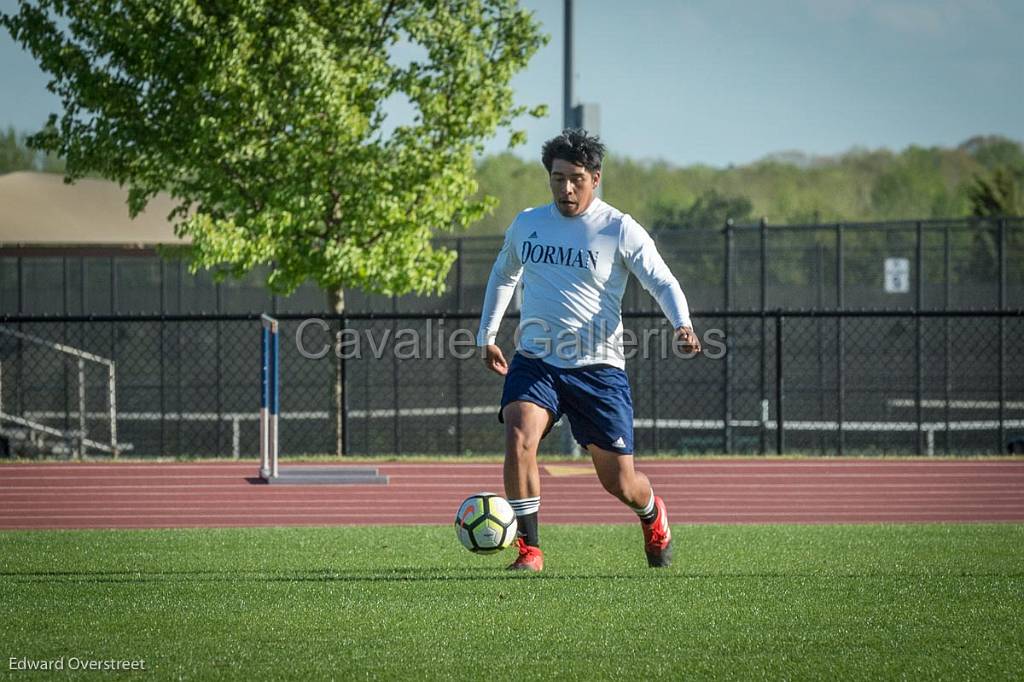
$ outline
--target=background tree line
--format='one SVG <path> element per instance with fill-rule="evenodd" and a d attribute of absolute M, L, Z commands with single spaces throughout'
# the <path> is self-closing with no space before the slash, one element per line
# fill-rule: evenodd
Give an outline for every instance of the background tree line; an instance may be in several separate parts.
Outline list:
<path fill-rule="evenodd" d="M 976 136 L 954 148 L 911 146 L 900 152 L 855 149 L 836 157 L 811 157 L 798 152 L 779 154 L 746 165 L 717 168 L 702 165 L 676 166 L 663 161 L 643 162 L 610 154 L 605 167 L 605 199 L 629 211 L 643 224 L 655 230 L 700 227 L 719 228 L 728 217 L 739 223 L 755 221 L 764 216 L 773 224 L 787 224 L 1008 215 L 1024 215 L 1024 144 L 998 136 Z M 520 209 L 549 202 L 545 172 L 539 161 L 525 160 L 511 153 L 483 157 L 476 163 L 480 193 L 498 198 L 497 209 L 470 227 L 468 235 L 500 235 Z M 22 170 L 63 173 L 64 161 L 56 156 L 31 149 L 26 143 L 27 135 L 10 128 L 0 134 L 0 173 Z"/>
<path fill-rule="evenodd" d="M 719 227 L 730 217 L 739 223 L 756 221 L 763 216 L 774 224 L 896 220 L 1004 215 L 1024 215 L 1024 145 L 999 136 L 977 136 L 953 148 L 911 146 L 900 152 L 855 149 L 836 157 L 813 157 L 797 152 L 776 155 L 745 165 L 716 168 L 702 165 L 676 166 L 662 161 L 650 162 L 632 160 L 611 151 L 604 167 L 604 199 L 628 211 L 649 229 Z M 511 153 L 483 158 L 478 164 L 480 191 L 500 199 L 496 211 L 471 227 L 470 234 L 501 234 L 520 209 L 550 201 L 544 171 L 539 161 L 523 160 Z"/>
<path fill-rule="evenodd" d="M 36 171 L 60 173 L 64 171 L 65 163 L 55 155 L 34 150 L 27 145 L 27 134 L 17 132 L 11 125 L 4 131 L 0 132 L 0 174 L 18 171 Z"/>

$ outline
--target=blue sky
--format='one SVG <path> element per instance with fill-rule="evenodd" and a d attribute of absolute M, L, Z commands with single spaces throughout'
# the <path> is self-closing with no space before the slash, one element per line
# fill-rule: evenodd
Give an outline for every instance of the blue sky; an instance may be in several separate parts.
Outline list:
<path fill-rule="evenodd" d="M 902 149 L 911 144 L 953 146 L 976 134 L 999 134 L 1024 141 L 1024 0 L 633 0 L 576 0 L 576 99 L 601 106 L 601 135 L 616 155 L 681 164 L 701 163 L 719 167 L 750 162 L 770 154 L 795 150 L 814 155 L 835 155 L 854 147 Z M 520 104 L 549 104 L 549 118 L 522 121 L 530 140 L 516 152 L 531 158 L 542 141 L 557 132 L 562 120 L 562 0 L 523 0 L 552 38 L 513 83 Z M 0 126 L 11 124 L 20 130 L 33 130 L 60 104 L 46 89 L 46 77 L 5 31 L 0 30 Z M 500 134 L 487 150 L 501 151 L 508 134 Z M 0 0 L 0 11 L 13 11 L 15 0 Z"/>

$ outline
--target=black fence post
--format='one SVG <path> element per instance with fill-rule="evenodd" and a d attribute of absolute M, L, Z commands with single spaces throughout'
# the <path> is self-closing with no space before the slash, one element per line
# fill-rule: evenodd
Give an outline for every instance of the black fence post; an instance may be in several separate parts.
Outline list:
<path fill-rule="evenodd" d="M 759 408 L 763 415 L 765 405 L 768 401 L 767 386 L 767 321 L 765 315 L 767 308 L 767 222 L 763 216 L 759 222 L 760 258 L 760 309 L 762 314 L 760 321 L 760 347 Z M 767 431 L 764 419 L 761 420 L 759 438 L 760 454 L 765 456 L 767 448 Z"/>
<path fill-rule="evenodd" d="M 68 431 L 70 428 L 70 400 L 71 396 L 70 387 L 70 373 L 67 363 L 64 363 L 62 375 L 65 413 L 63 430 Z M 62 265 L 62 309 L 65 316 L 70 315 L 69 306 L 69 265 L 67 256 L 61 257 Z M 70 342 L 67 323 L 65 321 L 61 328 L 62 342 L 66 344 Z"/>
<path fill-rule="evenodd" d="M 455 453 L 460 456 L 463 452 L 462 415 L 463 410 L 462 403 L 462 383 L 461 360 L 454 358 L 449 360 L 455 363 L 454 371 L 455 375 L 455 405 L 456 409 L 455 422 Z M 462 292 L 463 275 L 462 266 L 464 249 L 463 238 L 459 237 L 456 244 L 456 311 L 461 313 L 463 309 Z M 441 334 L 442 349 L 445 344 L 444 334 Z M 445 320 L 441 319 L 438 324 L 443 325 Z"/>
<path fill-rule="evenodd" d="M 176 424 L 176 455 L 183 454 L 182 441 L 182 431 L 184 427 L 184 421 L 182 417 L 184 411 L 183 386 L 183 363 L 176 363 L 176 411 L 177 415 Z M 183 295 L 185 266 L 184 259 L 178 259 L 178 274 L 176 292 L 177 313 L 183 313 Z M 183 325 L 179 324 L 176 328 L 176 358 L 184 358 L 182 330 Z"/>
<path fill-rule="evenodd" d="M 221 322 L 214 320 L 215 352 L 215 378 L 216 382 L 215 395 L 217 419 L 216 423 L 217 443 L 217 453 L 222 452 L 223 434 L 224 427 L 223 412 L 222 377 L 222 351 Z M 215 285 L 215 308 L 218 314 L 223 314 L 222 291 L 222 283 L 218 282 Z"/>
<path fill-rule="evenodd" d="M 362 420 L 363 427 L 363 454 L 369 455 L 371 451 L 371 419 L 370 417 L 373 391 L 371 391 L 368 362 L 361 362 L 363 378 L 363 402 L 365 406 L 365 416 Z M 381 431 L 381 441 L 383 444 L 383 428 Z M 372 331 L 372 324 L 369 326 Z"/>
<path fill-rule="evenodd" d="M 24 409 L 23 400 L 24 402 L 23 389 L 25 384 L 23 368 L 24 362 L 24 351 L 22 339 L 18 338 L 15 343 L 17 360 L 15 376 L 14 399 L 16 414 L 22 415 Z M 25 314 L 24 287 L 24 273 L 23 258 L 19 255 L 16 259 L 17 293 L 17 313 L 21 315 Z M 23 327 L 19 324 L 18 331 L 22 331 Z"/>
<path fill-rule="evenodd" d="M 401 454 L 402 450 L 400 431 L 400 394 L 399 365 L 396 353 L 392 350 L 391 354 L 392 360 L 392 372 L 393 406 L 394 413 L 393 424 L 393 446 L 394 454 Z M 392 324 L 392 343 L 398 332 L 398 318 L 396 317 Z M 397 315 L 398 309 L 397 296 L 392 296 L 392 302 L 393 312 Z M 369 412 L 367 418 L 369 420 Z"/>
<path fill-rule="evenodd" d="M 652 354 L 646 351 L 646 342 L 642 357 L 645 355 L 651 367 L 650 380 L 651 392 L 653 452 L 656 454 L 660 452 L 660 432 L 658 424 L 660 416 L 658 394 L 658 385 L 657 380 L 658 372 L 657 361 L 658 353 Z M 674 329 L 669 333 L 674 341 Z"/>
<path fill-rule="evenodd" d="M 349 393 L 347 383 L 347 352 L 345 353 L 340 353 L 339 367 L 341 375 L 340 379 L 341 389 L 341 409 L 340 420 L 342 433 L 341 442 L 341 454 L 343 457 L 349 454 L 350 442 L 349 425 L 347 416 L 349 411 L 348 403 L 349 399 Z M 347 321 L 345 316 L 341 315 L 339 323 L 342 334 L 347 327 Z M 366 421 L 369 421 L 369 410 L 367 410 L 367 416 Z"/>
<path fill-rule="evenodd" d="M 946 455 L 950 454 L 951 441 L 950 432 L 950 423 L 951 419 L 950 404 L 952 388 L 951 383 L 951 367 L 950 356 L 951 352 L 950 335 L 950 323 L 948 316 L 943 318 L 944 338 L 944 387 L 943 391 L 944 405 L 945 434 L 944 439 L 944 451 Z M 948 312 L 950 308 L 951 288 L 951 243 L 949 222 L 944 225 L 944 252 L 943 256 L 944 278 L 944 310 Z"/>
<path fill-rule="evenodd" d="M 456 364 L 455 397 L 456 414 L 455 431 L 455 453 L 460 456 L 463 452 L 462 414 L 463 408 L 463 401 L 461 381 L 461 361 L 457 358 L 453 360 Z"/>
<path fill-rule="evenodd" d="M 999 396 L 998 401 L 999 439 L 998 448 L 1001 453 L 1007 446 L 1005 416 L 1006 388 L 1005 317 L 1001 314 L 998 319 L 998 329 L 999 333 L 998 346 L 998 388 Z M 1006 254 L 1007 248 L 1006 219 L 1000 217 L 998 225 L 998 270 L 999 284 L 998 305 L 1001 312 L 1006 309 L 1007 280 Z"/>
<path fill-rule="evenodd" d="M 119 301 L 118 292 L 119 288 L 117 272 L 117 259 L 111 255 L 109 260 L 110 264 L 111 278 L 110 297 L 111 315 L 119 315 Z M 119 361 L 118 354 L 118 341 L 117 332 L 118 326 L 116 322 L 110 323 L 110 359 L 116 363 Z M 112 398 L 109 392 L 112 389 L 108 388 L 108 405 Z M 79 452 L 84 452 L 84 445 L 80 445 Z M 115 458 L 118 456 L 115 450 L 111 455 Z M 109 428 L 115 428 L 112 421 Z"/>
<path fill-rule="evenodd" d="M 844 435 L 845 403 L 845 366 L 844 319 L 842 315 L 836 317 L 837 373 L 837 454 L 841 457 L 844 453 L 845 440 Z M 837 308 L 841 313 L 845 308 L 844 283 L 844 252 L 843 229 L 842 224 L 836 224 L 836 274 Z"/>
<path fill-rule="evenodd" d="M 916 237 L 915 254 L 915 310 L 918 314 L 914 317 L 915 329 L 915 413 L 917 430 L 916 449 L 918 455 L 922 455 L 924 451 L 923 439 L 924 435 L 923 430 L 923 369 L 924 365 L 922 341 L 922 318 L 920 314 L 923 308 L 923 286 L 924 282 L 923 269 L 924 265 L 923 246 L 923 223 L 917 220 L 915 228 Z"/>
<path fill-rule="evenodd" d="M 780 309 L 775 313 L 776 323 L 776 443 L 776 453 L 780 455 L 784 454 L 785 443 L 784 432 L 784 364 L 783 360 L 784 338 L 783 328 L 784 324 L 784 317 Z"/>
<path fill-rule="evenodd" d="M 818 384 L 817 388 L 818 406 L 818 419 L 825 421 L 825 394 L 826 390 L 825 367 L 826 350 L 823 337 L 824 319 L 818 319 L 815 325 L 817 352 Z M 816 274 L 817 286 L 817 297 L 816 301 L 818 310 L 825 310 L 824 273 L 824 248 L 820 242 L 817 246 L 817 270 Z M 822 437 L 819 441 L 822 455 L 826 454 L 825 445 L 826 439 Z"/>
<path fill-rule="evenodd" d="M 159 363 L 159 378 L 160 382 L 159 391 L 160 426 L 160 435 L 161 439 L 160 452 L 162 456 L 166 456 L 166 407 L 165 384 L 167 355 L 165 349 L 165 322 L 163 318 L 166 314 L 166 259 L 160 258 L 160 306 L 161 320 L 159 324 L 159 352 L 160 356 Z"/>
<path fill-rule="evenodd" d="M 730 325 L 730 319 L 729 314 L 732 310 L 732 288 L 731 283 L 733 262 L 733 222 L 730 218 L 725 224 L 724 233 L 725 260 L 724 267 L 724 292 L 726 316 L 724 321 L 725 333 L 726 353 L 723 364 L 723 379 L 724 383 L 723 402 L 723 446 L 724 454 L 730 454 L 732 450 L 732 433 L 731 429 L 732 413 L 732 394 L 731 387 L 732 361 Z"/>
<path fill-rule="evenodd" d="M 328 305 L 327 311 L 337 314 L 337 328 L 333 327 L 334 319 L 328 326 L 330 350 L 334 357 L 330 359 L 334 372 L 329 377 L 323 398 L 326 411 L 329 416 L 326 427 L 333 432 L 333 438 L 327 437 L 331 447 L 326 450 L 342 457 L 349 454 L 352 441 L 349 433 L 350 425 L 347 418 L 348 392 L 350 383 L 348 376 L 351 368 L 347 356 L 349 351 L 341 346 L 346 334 L 347 322 L 344 308 L 337 310 Z"/>

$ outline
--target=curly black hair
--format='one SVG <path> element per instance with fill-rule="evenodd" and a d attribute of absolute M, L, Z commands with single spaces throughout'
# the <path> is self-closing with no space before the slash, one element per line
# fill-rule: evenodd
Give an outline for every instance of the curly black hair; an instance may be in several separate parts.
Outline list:
<path fill-rule="evenodd" d="M 606 148 L 596 135 L 590 135 L 585 129 L 564 129 L 561 134 L 545 142 L 542 148 L 542 163 L 550 174 L 554 159 L 562 159 L 581 166 L 590 172 L 600 171 Z"/>

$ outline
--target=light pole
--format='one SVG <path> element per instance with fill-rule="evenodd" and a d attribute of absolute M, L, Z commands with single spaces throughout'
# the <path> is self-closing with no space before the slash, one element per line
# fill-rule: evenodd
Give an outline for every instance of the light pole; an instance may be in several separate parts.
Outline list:
<path fill-rule="evenodd" d="M 574 107 L 573 80 L 573 0 L 564 0 L 564 49 L 563 100 L 563 128 L 565 129 L 577 127 L 576 112 Z"/>

